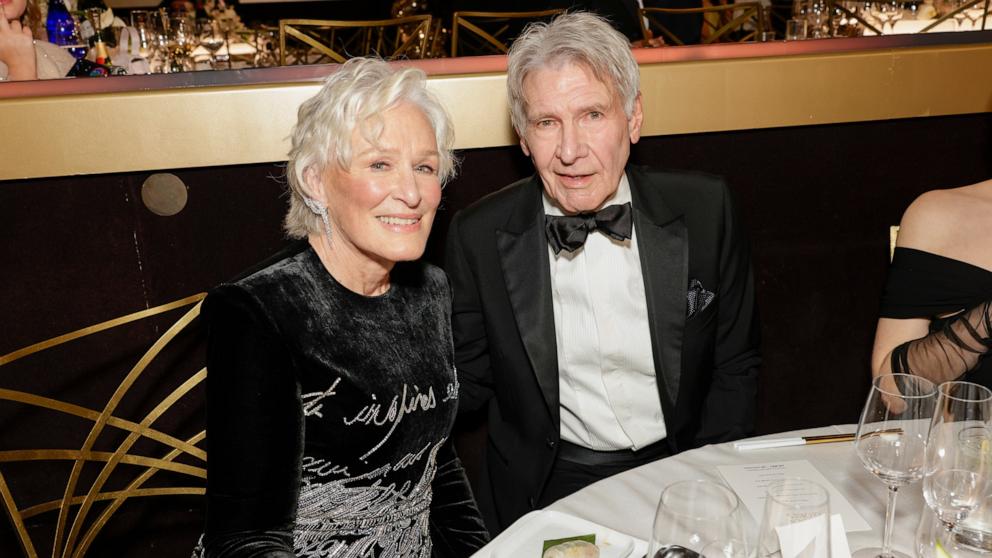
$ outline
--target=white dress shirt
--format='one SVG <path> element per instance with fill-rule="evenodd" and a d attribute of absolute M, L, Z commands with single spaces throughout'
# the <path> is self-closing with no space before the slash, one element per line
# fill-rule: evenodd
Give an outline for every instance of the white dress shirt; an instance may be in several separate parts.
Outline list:
<path fill-rule="evenodd" d="M 563 250 L 556 256 L 549 246 L 551 280 L 558 359 L 561 438 L 574 444 L 596 450 L 640 449 L 664 438 L 666 433 L 655 374 L 643 279 L 635 233 L 626 241 L 617 241 L 598 231 L 592 231 L 584 246 L 571 253 Z M 625 174 L 614 196 L 602 206 L 631 202 L 629 182 Z M 545 212 L 550 215 L 563 215 L 546 194 L 543 199 Z"/>

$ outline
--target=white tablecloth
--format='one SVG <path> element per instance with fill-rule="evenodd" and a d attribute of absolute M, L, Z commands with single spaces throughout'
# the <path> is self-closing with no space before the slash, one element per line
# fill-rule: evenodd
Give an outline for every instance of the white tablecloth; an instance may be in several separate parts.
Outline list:
<path fill-rule="evenodd" d="M 886 489 L 882 482 L 873 476 L 863 467 L 850 442 L 738 452 L 730 443 L 706 446 L 649 464 L 601 481 L 553 504 L 547 508 L 576 516 L 644 540 L 649 540 L 656 505 L 663 488 L 676 481 L 695 479 L 723 480 L 715 468 L 719 465 L 776 462 L 804 459 L 812 463 L 851 503 L 860 514 L 872 526 L 872 531 L 848 532 L 848 538 L 851 552 L 867 547 L 880 547 L 886 500 Z M 915 534 L 923 504 L 921 484 L 917 482 L 899 490 L 892 543 L 894 548 L 913 557 Z M 817 428 L 765 436 L 771 438 L 854 432 L 857 425 L 846 425 Z M 503 538 L 502 534 L 474 556 L 487 558 Z"/>

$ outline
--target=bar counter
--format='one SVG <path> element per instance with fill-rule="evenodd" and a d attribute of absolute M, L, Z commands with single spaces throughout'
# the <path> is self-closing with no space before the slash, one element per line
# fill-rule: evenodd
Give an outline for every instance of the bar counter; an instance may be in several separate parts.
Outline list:
<path fill-rule="evenodd" d="M 992 112 L 992 31 L 975 32 L 701 46 L 634 50 L 642 69 L 645 136 L 771 128 Z M 288 147 L 287 137 L 299 103 L 314 93 L 321 78 L 334 69 L 334 64 L 157 75 L 10 83 L 0 84 L 0 121 L 16 140 L 5 142 L 0 180 L 258 163 L 284 160 Z M 458 149 L 505 146 L 515 143 L 506 110 L 504 56 L 492 56 L 407 62 L 423 68 L 455 119 Z M 127 153 L 126 157 L 108 157 L 107 153 Z"/>

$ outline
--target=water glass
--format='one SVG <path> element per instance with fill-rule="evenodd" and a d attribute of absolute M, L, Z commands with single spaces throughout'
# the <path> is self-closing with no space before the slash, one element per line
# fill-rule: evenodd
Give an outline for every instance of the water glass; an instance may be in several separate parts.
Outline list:
<path fill-rule="evenodd" d="M 826 489 L 817 483 L 801 478 L 787 478 L 773 483 L 767 488 L 764 508 L 756 547 L 760 558 L 779 551 L 784 555 L 794 555 L 800 558 L 830 558 L 830 515 L 829 495 Z M 782 552 L 782 546 L 786 546 L 787 552 Z"/>
<path fill-rule="evenodd" d="M 806 38 L 807 30 L 807 23 L 806 19 L 793 18 L 788 20 L 786 23 L 785 40 L 789 41 L 796 40 L 802 40 Z"/>
<path fill-rule="evenodd" d="M 928 506 L 924 504 L 916 535 L 916 558 L 988 558 L 992 553 L 992 532 L 985 526 L 986 531 L 976 531 L 960 530 L 949 531 Z M 962 526 L 968 523 L 967 519 Z"/>
<path fill-rule="evenodd" d="M 689 480 L 675 483 L 666 487 L 662 493 L 656 512 L 648 556 L 654 558 L 682 558 L 700 555 L 710 558 L 748 558 L 748 551 L 744 528 L 742 507 L 735 493 L 723 484 L 707 480 Z"/>
<path fill-rule="evenodd" d="M 926 502 L 947 529 L 951 530 L 989 497 L 989 483 L 992 476 L 992 456 L 989 449 L 992 444 L 990 425 L 992 418 L 992 390 L 971 382 L 953 381 L 939 385 L 936 407 L 927 444 L 925 473 L 923 491 Z"/>

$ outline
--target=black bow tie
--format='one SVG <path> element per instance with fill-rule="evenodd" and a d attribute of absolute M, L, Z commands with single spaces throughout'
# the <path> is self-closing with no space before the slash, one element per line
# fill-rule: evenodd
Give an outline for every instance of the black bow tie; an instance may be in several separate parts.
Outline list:
<path fill-rule="evenodd" d="M 622 205 L 611 205 L 604 208 L 595 213 L 584 213 L 568 216 L 558 216 L 546 215 L 546 234 L 549 244 L 554 251 L 556 255 L 563 249 L 569 252 L 574 251 L 583 246 L 589 233 L 597 229 L 617 240 L 631 239 L 632 225 L 631 206 L 629 202 Z"/>

